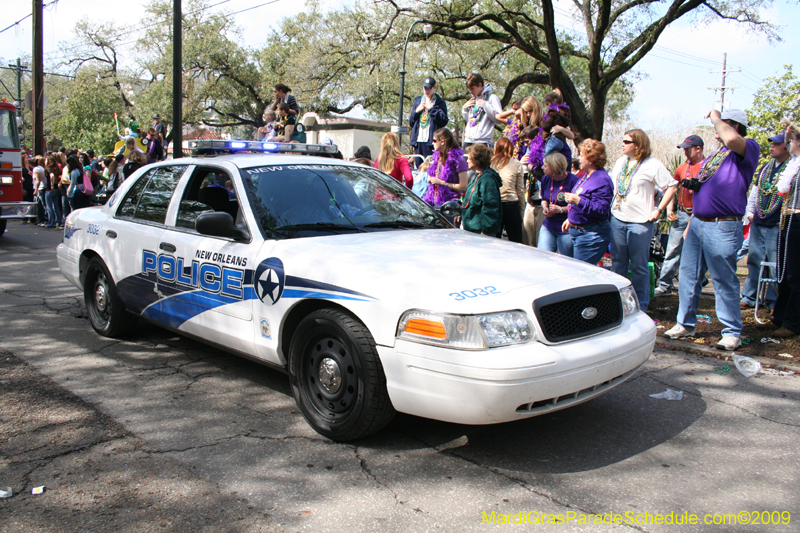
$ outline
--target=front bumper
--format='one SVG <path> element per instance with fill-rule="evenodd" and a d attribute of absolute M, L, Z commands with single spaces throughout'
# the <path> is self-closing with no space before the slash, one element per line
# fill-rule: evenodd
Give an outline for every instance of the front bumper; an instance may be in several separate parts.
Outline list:
<path fill-rule="evenodd" d="M 539 342 L 482 351 L 467 351 L 448 349 L 399 340 L 394 348 L 378 346 L 387 381 L 387 387 L 394 408 L 400 412 L 447 422 L 466 424 L 493 424 L 523 419 L 575 405 L 601 395 L 630 377 L 651 355 L 655 343 L 656 329 L 652 320 L 643 312 L 625 319 L 619 327 L 601 334 L 561 344 L 547 345 Z"/>

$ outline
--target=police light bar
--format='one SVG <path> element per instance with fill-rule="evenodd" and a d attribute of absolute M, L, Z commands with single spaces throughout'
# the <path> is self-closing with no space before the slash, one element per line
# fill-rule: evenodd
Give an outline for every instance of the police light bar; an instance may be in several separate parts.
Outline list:
<path fill-rule="evenodd" d="M 250 141 L 233 140 L 229 141 L 224 140 L 190 140 L 187 145 L 193 154 L 220 154 L 244 152 L 259 153 L 286 153 L 309 154 L 335 154 L 338 150 L 337 145 L 323 145 L 299 143 Z"/>

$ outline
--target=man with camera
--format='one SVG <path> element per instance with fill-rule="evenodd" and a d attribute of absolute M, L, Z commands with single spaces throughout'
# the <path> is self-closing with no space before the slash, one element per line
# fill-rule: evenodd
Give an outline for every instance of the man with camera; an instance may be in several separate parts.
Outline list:
<path fill-rule="evenodd" d="M 654 297 L 672 293 L 674 289 L 673 280 L 678 271 L 683 243 L 683 235 L 692 212 L 692 203 L 693 191 L 680 185 L 676 196 L 677 202 L 677 209 L 675 209 L 675 202 L 670 202 L 667 206 L 667 219 L 673 222 L 670 232 L 666 251 L 657 287 L 654 292 Z M 683 150 L 688 161 L 678 166 L 672 178 L 679 183 L 686 179 L 690 180 L 697 177 L 702 166 L 704 143 L 703 139 L 696 135 L 691 135 L 676 147 Z"/>
<path fill-rule="evenodd" d="M 747 263 L 748 275 L 744 284 L 740 306 L 744 309 L 748 307 L 755 307 L 761 261 L 777 262 L 777 248 L 782 201 L 777 189 L 778 178 L 791 157 L 786 146 L 784 134 L 781 133 L 767 139 L 772 143 L 769 154 L 771 158 L 757 173 L 748 201 L 746 216 L 751 222 L 749 251 Z M 763 303 L 767 308 L 773 308 L 777 297 L 773 284 L 769 284 Z M 776 274 L 771 271 L 769 277 L 774 278 Z"/>
<path fill-rule="evenodd" d="M 673 339 L 694 335 L 697 320 L 696 313 L 700 295 L 702 279 L 700 275 L 707 267 L 714 283 L 716 315 L 724 327 L 717 348 L 732 351 L 741 345 L 742 318 L 740 304 L 740 286 L 736 271 L 736 254 L 742 244 L 742 220 L 746 210 L 748 189 L 758 161 L 760 149 L 757 141 L 746 139 L 748 122 L 746 112 L 738 109 L 729 109 L 722 112 L 712 110 L 708 116 L 716 129 L 716 139 L 723 144 L 705 160 L 697 177 L 682 180 L 683 186 L 693 191 L 693 212 L 686 231 L 679 273 L 679 307 L 676 326 L 665 332 L 665 336 Z"/>

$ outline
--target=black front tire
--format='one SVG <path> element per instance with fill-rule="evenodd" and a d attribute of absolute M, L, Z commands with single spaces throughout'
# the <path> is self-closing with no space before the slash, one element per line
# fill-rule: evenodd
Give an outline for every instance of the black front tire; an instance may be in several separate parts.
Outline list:
<path fill-rule="evenodd" d="M 90 322 L 94 330 L 99 334 L 106 337 L 118 337 L 130 332 L 136 326 L 136 319 L 125 312 L 124 305 L 118 295 L 116 286 L 105 264 L 96 256 L 89 261 L 84 280 L 84 299 Z"/>
<path fill-rule="evenodd" d="M 0 237 L 4 234 L 7 226 L 7 219 L 0 219 Z"/>
<path fill-rule="evenodd" d="M 385 377 L 373 338 L 366 327 L 351 315 L 336 309 L 323 309 L 311 313 L 301 321 L 293 337 L 290 352 L 289 370 L 293 395 L 306 420 L 318 433 L 335 441 L 347 441 L 361 438 L 379 431 L 390 422 L 395 413 L 388 395 Z"/>

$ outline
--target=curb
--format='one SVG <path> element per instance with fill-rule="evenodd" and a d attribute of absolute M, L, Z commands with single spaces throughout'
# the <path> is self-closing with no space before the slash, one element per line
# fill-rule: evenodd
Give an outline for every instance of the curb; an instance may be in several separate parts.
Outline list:
<path fill-rule="evenodd" d="M 697 345 L 691 342 L 670 339 L 662 336 L 657 336 L 656 341 L 656 347 L 672 350 L 677 350 L 716 358 L 722 360 L 731 360 L 731 355 L 736 352 L 730 352 L 701 345 Z M 772 368 L 780 370 L 793 371 L 800 374 L 800 366 L 797 362 L 775 359 L 762 356 L 748 356 L 757 361 L 765 368 Z"/>

